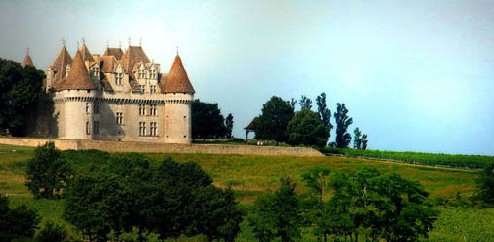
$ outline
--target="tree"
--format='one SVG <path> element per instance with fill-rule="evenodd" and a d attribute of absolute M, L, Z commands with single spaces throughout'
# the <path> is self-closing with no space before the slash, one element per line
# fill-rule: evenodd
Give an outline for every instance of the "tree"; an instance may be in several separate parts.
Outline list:
<path fill-rule="evenodd" d="M 306 220 L 310 221 L 314 227 L 314 233 L 317 235 L 322 236 L 324 242 L 328 241 L 328 235 L 333 233 L 331 224 L 330 223 L 332 214 L 329 212 L 331 208 L 329 202 L 329 191 L 328 187 L 330 182 L 330 170 L 326 168 L 317 167 L 302 175 L 302 179 L 305 183 L 305 184 L 309 189 L 310 194 L 309 199 L 305 201 L 304 206 L 306 211 L 305 216 Z"/>
<path fill-rule="evenodd" d="M 267 242 L 277 238 L 284 242 L 297 241 L 300 237 L 301 217 L 299 214 L 299 202 L 295 192 L 295 184 L 288 178 L 282 178 L 280 188 L 273 194 L 262 196 L 255 201 L 253 213 L 247 218 L 249 223 L 252 227 L 256 238 L 261 242 Z"/>
<path fill-rule="evenodd" d="M 312 100 L 303 95 L 302 95 L 300 100 L 299 103 L 301 107 L 301 109 L 309 109 L 309 111 L 312 107 Z"/>
<path fill-rule="evenodd" d="M 351 140 L 351 136 L 347 131 L 348 127 L 353 123 L 353 119 L 347 115 L 348 111 L 344 104 L 337 103 L 337 110 L 334 114 L 334 117 L 336 121 L 336 127 L 337 125 L 336 132 L 336 147 L 341 148 L 347 148 Z"/>
<path fill-rule="evenodd" d="M 486 205 L 490 206 L 494 205 L 494 164 L 488 164 L 483 168 L 479 178 L 478 177 L 477 184 L 477 188 L 478 198 Z"/>
<path fill-rule="evenodd" d="M 9 242 L 15 239 L 32 238 L 37 227 L 39 223 L 40 219 L 37 213 L 33 210 L 28 208 L 24 205 L 16 208 L 8 208 L 8 198 L 2 195 L 0 197 L 0 242 Z"/>
<path fill-rule="evenodd" d="M 230 112 L 225 120 L 226 134 L 226 138 L 228 139 L 232 139 L 232 134 L 234 121 L 233 120 L 233 116 Z"/>
<path fill-rule="evenodd" d="M 362 137 L 361 139 L 362 134 L 358 127 L 354 130 L 354 147 L 352 148 L 357 149 L 362 149 Z"/>
<path fill-rule="evenodd" d="M 192 103 L 192 139 L 210 139 L 221 138 L 225 137 L 227 130 L 225 126 L 225 119 L 217 105 L 219 104 L 204 103 L 197 99 Z"/>
<path fill-rule="evenodd" d="M 37 147 L 34 153 L 34 157 L 27 162 L 26 175 L 26 182 L 25 184 L 35 197 L 36 198 L 46 198 L 50 199 L 54 197 L 55 192 L 59 192 L 65 189 L 72 174 L 72 170 L 66 161 L 62 156 L 62 152 L 56 148 L 53 141 L 49 141 L 43 145 Z"/>
<path fill-rule="evenodd" d="M 28 118 L 35 112 L 37 104 L 44 94 L 42 87 L 42 83 L 45 76 L 43 72 L 30 66 L 23 68 L 19 63 L 2 59 L 0 59 L 0 107 L 0 128 L 2 133 L 5 129 L 9 129 L 9 132 L 15 136 L 19 136 L 26 135 L 27 126 L 26 125 Z"/>
<path fill-rule="evenodd" d="M 327 142 L 328 138 L 328 132 L 325 125 L 322 122 L 320 118 L 318 113 L 306 108 L 304 108 L 295 114 L 288 124 L 287 131 L 289 136 L 288 143 L 292 145 L 308 145 L 325 146 Z"/>
<path fill-rule="evenodd" d="M 316 99 L 316 101 L 318 108 L 318 112 L 324 125 L 326 126 L 328 134 L 328 139 L 330 138 L 330 134 L 333 127 L 333 126 L 330 121 L 331 116 L 331 112 L 326 103 L 326 95 L 323 91 Z"/>
<path fill-rule="evenodd" d="M 70 185 L 66 197 L 65 218 L 79 229 L 91 240 L 106 241 L 110 232 L 114 230 L 114 236 L 119 237 L 123 233 L 129 233 L 135 228 L 139 229 L 140 239 L 151 233 L 158 234 L 163 239 L 182 235 L 191 236 L 201 234 L 207 236 L 209 240 L 233 241 L 240 229 L 239 225 L 242 219 L 242 212 L 234 198 L 231 189 L 223 190 L 212 185 L 212 179 L 201 168 L 197 163 L 192 162 L 178 163 L 168 158 L 164 160 L 156 167 L 151 166 L 149 160 L 140 154 L 114 154 L 108 163 L 93 167 L 92 172 L 77 176 Z"/>
<path fill-rule="evenodd" d="M 370 168 L 365 168 L 354 173 L 343 172 L 338 170 L 331 173 L 326 169 L 320 168 L 310 171 L 302 176 L 309 189 L 309 201 L 306 214 L 310 224 L 314 225 L 314 233 L 323 237 L 326 242 L 328 235 L 333 235 L 340 240 L 358 241 L 360 236 L 364 236 L 371 241 L 418 241 L 419 237 L 427 237 L 432 225 L 437 218 L 438 213 L 427 200 L 428 194 L 418 182 L 406 180 L 395 173 L 380 174 L 377 170 Z"/>
<path fill-rule="evenodd" d="M 287 129 L 288 123 L 294 115 L 294 108 L 289 101 L 285 101 L 279 97 L 273 96 L 269 101 L 264 104 L 262 110 L 262 114 L 258 116 L 254 125 L 254 130 L 257 139 L 277 140 L 277 146 L 279 141 L 283 142 L 288 140 L 288 136 Z"/>
<path fill-rule="evenodd" d="M 367 134 L 364 134 L 362 137 L 362 149 L 365 150 L 366 150 L 368 141 Z"/>

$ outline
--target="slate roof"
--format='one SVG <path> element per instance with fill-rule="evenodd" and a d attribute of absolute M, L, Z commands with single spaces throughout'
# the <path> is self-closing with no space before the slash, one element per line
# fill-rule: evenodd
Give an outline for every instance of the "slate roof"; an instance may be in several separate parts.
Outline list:
<path fill-rule="evenodd" d="M 181 59 L 178 54 L 177 54 L 171 67 L 167 75 L 163 75 L 161 84 L 162 84 L 161 89 L 163 93 L 189 93 L 193 94 L 195 91 L 189 79 L 185 69 L 182 63 Z"/>
<path fill-rule="evenodd" d="M 64 79 L 55 87 L 57 91 L 66 90 L 96 90 L 97 88 L 93 81 L 91 79 L 87 69 L 82 58 L 82 53 L 78 50 L 71 65 L 70 71 L 66 79 Z"/>

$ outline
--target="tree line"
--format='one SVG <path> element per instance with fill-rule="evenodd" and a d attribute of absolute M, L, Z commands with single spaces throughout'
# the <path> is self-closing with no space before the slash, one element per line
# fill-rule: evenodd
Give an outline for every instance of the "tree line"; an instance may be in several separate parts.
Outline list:
<path fill-rule="evenodd" d="M 274 96 L 264 104 L 260 115 L 254 118 L 253 123 L 253 127 L 256 139 L 260 139 L 275 140 L 277 143 L 284 142 L 295 146 L 302 145 L 323 147 L 328 145 L 328 141 L 331 136 L 331 131 L 334 127 L 331 121 L 331 117 L 335 118 L 336 130 L 336 136 L 334 142 L 329 143 L 330 146 L 341 148 L 347 148 L 351 141 L 352 137 L 348 130 L 349 126 L 353 124 L 353 119 L 348 114 L 348 110 L 344 104 L 337 103 L 337 108 L 333 115 L 327 105 L 325 92 L 316 97 L 317 112 L 312 110 L 312 100 L 303 95 L 298 102 L 300 109 L 295 111 L 297 101 L 293 99 L 289 101 L 276 96 Z M 354 149 L 366 149 L 368 142 L 368 135 L 363 133 L 358 127 L 354 131 Z"/>

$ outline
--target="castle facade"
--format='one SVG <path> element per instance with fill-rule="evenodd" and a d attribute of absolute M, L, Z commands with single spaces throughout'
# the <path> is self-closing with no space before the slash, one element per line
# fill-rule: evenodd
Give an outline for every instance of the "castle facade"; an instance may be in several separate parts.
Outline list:
<path fill-rule="evenodd" d="M 178 52 L 168 73 L 162 73 L 160 64 L 150 61 L 141 46 L 129 46 L 124 53 L 121 48 L 111 48 L 107 47 L 103 55 L 92 55 L 84 43 L 72 59 L 64 45 L 53 63 L 46 71 L 46 82 L 44 86 L 50 97 L 52 104 L 44 118 L 39 118 L 37 129 L 46 136 L 64 139 L 97 139 L 112 140 L 157 141 L 171 143 L 191 143 L 191 103 L 194 99 L 195 91 L 189 79 Z"/>

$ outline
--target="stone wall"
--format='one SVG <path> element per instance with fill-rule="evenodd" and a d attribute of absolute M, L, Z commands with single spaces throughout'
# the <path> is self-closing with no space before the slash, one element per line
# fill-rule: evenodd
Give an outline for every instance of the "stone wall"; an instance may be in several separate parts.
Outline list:
<path fill-rule="evenodd" d="M 97 149 L 112 152 L 132 152 L 155 153 L 192 153 L 215 154 L 229 154 L 279 156 L 301 156 L 305 157 L 318 156 L 324 155 L 315 149 L 304 147 L 287 147 L 265 146 L 239 145 L 205 144 L 177 144 L 157 142 L 123 141 L 83 140 L 72 140 L 54 139 L 55 145 L 62 150 L 69 149 Z M 35 146 L 46 143 L 49 139 L 34 139 L 8 138 L 0 137 L 0 143 L 24 146 Z"/>

